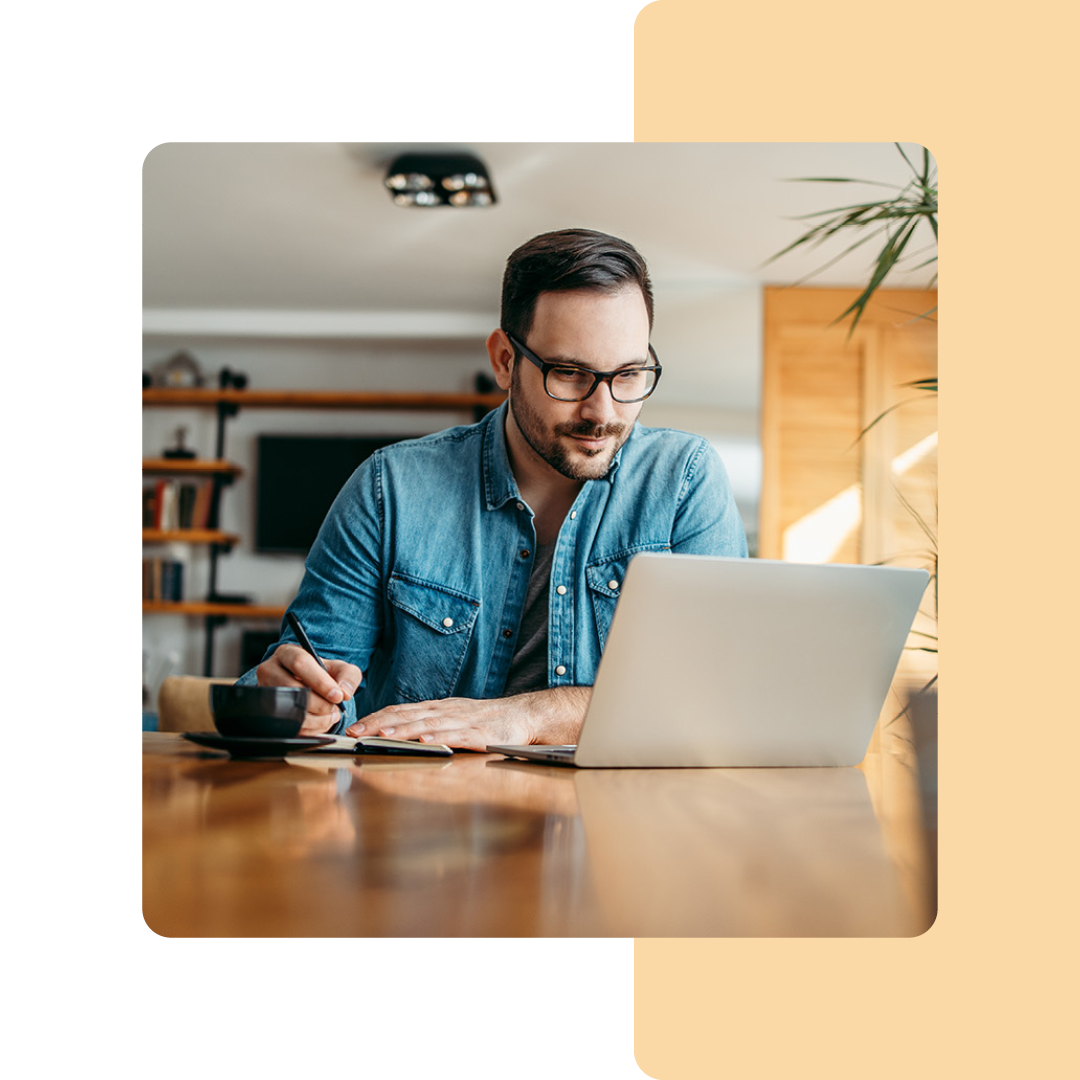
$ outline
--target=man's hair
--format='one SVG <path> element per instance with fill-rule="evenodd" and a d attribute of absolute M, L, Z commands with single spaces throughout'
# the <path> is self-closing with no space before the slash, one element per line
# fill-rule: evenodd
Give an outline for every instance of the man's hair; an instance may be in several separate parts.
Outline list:
<path fill-rule="evenodd" d="M 508 259 L 503 279 L 500 326 L 503 331 L 524 342 L 532 327 L 537 299 L 541 293 L 578 290 L 613 292 L 634 285 L 640 288 L 646 307 L 650 329 L 653 322 L 653 300 L 651 283 L 645 261 L 633 246 L 625 241 L 597 231 L 582 229 L 566 229 L 536 236 L 515 250 Z"/>

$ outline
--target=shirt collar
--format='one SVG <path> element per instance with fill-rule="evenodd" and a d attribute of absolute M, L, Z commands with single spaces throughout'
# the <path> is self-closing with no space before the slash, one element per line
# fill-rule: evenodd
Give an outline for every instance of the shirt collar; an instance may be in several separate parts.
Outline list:
<path fill-rule="evenodd" d="M 487 426 L 484 436 L 483 463 L 485 492 L 488 510 L 492 510 L 504 505 L 508 500 L 520 498 L 518 488 L 511 469 L 505 443 L 505 425 L 508 409 L 508 400 L 504 402 L 484 419 Z"/>

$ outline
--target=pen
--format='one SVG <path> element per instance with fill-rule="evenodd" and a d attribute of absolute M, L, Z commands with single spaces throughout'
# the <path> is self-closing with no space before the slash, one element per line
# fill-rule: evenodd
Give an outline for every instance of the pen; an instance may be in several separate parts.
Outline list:
<path fill-rule="evenodd" d="M 286 613 L 286 617 L 291 628 L 295 634 L 302 648 L 314 658 L 321 668 L 329 674 L 328 670 L 323 662 L 316 652 L 308 636 L 296 615 L 291 610 Z"/>
<path fill-rule="evenodd" d="M 313 657 L 322 669 L 329 675 L 328 669 L 316 652 L 309 638 L 297 616 L 291 610 L 286 612 L 286 617 L 302 648 Z M 344 700 L 338 706 L 341 718 L 345 716 Z"/>

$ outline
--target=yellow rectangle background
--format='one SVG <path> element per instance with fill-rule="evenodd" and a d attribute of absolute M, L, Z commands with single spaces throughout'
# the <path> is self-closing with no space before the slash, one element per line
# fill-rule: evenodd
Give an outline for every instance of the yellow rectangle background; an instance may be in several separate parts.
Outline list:
<path fill-rule="evenodd" d="M 645 1074 L 667 1080 L 713 1077 L 1053 1077 L 1072 1074 L 1076 897 L 1073 780 L 1076 707 L 1065 686 L 1075 666 L 1077 609 L 1075 439 L 1078 358 L 1070 326 L 1076 269 L 1075 9 L 1054 4 L 906 6 L 784 0 L 755 7 L 694 0 L 657 0 L 642 9 L 635 24 L 635 139 L 639 141 L 778 142 L 911 141 L 926 145 L 936 157 L 940 180 L 940 402 L 941 713 L 939 737 L 939 916 L 922 937 L 896 940 L 639 940 L 635 942 L 635 1056 Z"/>

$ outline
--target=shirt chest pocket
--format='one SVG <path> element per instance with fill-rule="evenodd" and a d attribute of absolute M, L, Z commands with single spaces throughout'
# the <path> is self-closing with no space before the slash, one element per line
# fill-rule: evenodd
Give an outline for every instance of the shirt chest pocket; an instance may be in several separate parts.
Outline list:
<path fill-rule="evenodd" d="M 599 561 L 586 567 L 586 580 L 595 618 L 600 647 L 603 651 L 630 557 Z"/>
<path fill-rule="evenodd" d="M 625 578 L 628 565 L 633 557 L 641 551 L 670 551 L 670 544 L 659 543 L 645 546 L 604 559 L 598 559 L 586 566 L 586 580 L 595 618 L 597 632 L 601 651 L 605 647 L 612 620 Z"/>
<path fill-rule="evenodd" d="M 464 663 L 479 610 L 479 601 L 445 587 L 394 573 L 390 578 L 387 594 L 391 609 L 394 636 L 391 681 L 397 700 L 425 701 L 453 696 Z"/>

